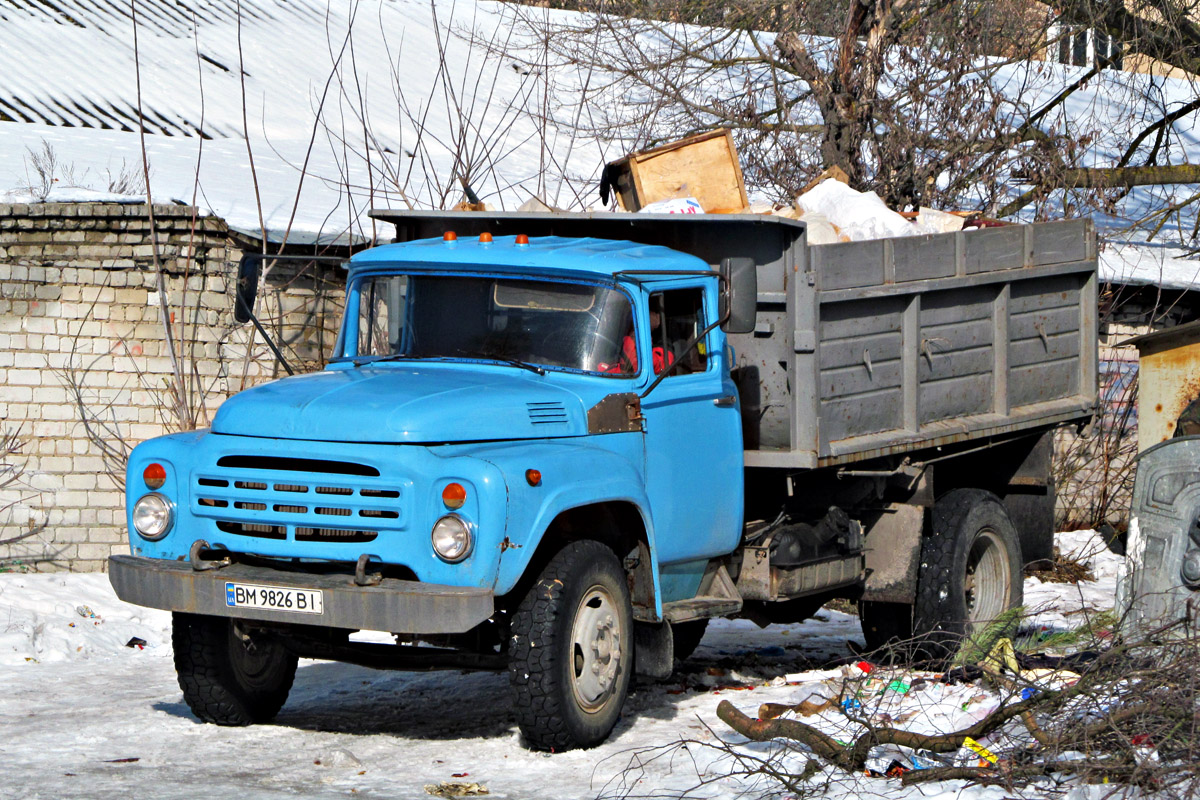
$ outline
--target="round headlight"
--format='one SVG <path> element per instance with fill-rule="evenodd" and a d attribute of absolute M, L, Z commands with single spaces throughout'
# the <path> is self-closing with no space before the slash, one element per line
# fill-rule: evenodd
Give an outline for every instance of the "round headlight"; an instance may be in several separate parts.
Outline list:
<path fill-rule="evenodd" d="M 172 524 L 172 504 L 163 496 L 157 493 L 150 493 L 142 497 L 135 503 L 132 513 L 132 524 L 137 533 L 145 539 L 154 540 L 162 538 L 169 530 Z"/>
<path fill-rule="evenodd" d="M 439 519 L 434 525 L 431 536 L 433 548 L 438 557 L 447 562 L 454 563 L 461 561 L 470 554 L 473 543 L 470 527 L 466 522 L 456 515 L 448 515 Z"/>

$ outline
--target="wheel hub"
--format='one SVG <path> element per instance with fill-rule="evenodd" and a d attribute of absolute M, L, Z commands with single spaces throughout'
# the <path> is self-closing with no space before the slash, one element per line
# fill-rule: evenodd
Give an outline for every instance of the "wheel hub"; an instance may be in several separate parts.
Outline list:
<path fill-rule="evenodd" d="M 979 532 L 972 545 L 968 555 L 964 580 L 964 592 L 969 619 L 972 624 L 989 621 L 997 618 L 1009 605 L 1011 578 L 1009 565 L 1003 543 L 996 532 L 988 528 Z"/>
<path fill-rule="evenodd" d="M 622 633 L 615 600 L 603 586 L 594 586 L 582 597 L 572 629 L 573 673 L 572 687 L 581 705 L 588 710 L 595 710 L 607 701 L 617 682 L 621 659 Z"/>

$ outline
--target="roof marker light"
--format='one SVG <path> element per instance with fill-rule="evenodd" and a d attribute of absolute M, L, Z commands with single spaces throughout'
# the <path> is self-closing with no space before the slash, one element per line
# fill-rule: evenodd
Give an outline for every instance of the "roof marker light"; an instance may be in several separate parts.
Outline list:
<path fill-rule="evenodd" d="M 457 239 L 457 234 L 453 231 L 446 231 L 443 235 L 443 240 L 446 242 L 455 242 Z"/>
<path fill-rule="evenodd" d="M 528 235 L 524 234 L 517 234 L 515 238 L 515 246 L 529 246 L 529 239 Z"/>
<path fill-rule="evenodd" d="M 479 242 L 482 244 L 489 244 L 493 242 L 493 235 L 489 232 L 486 231 L 479 234 Z"/>

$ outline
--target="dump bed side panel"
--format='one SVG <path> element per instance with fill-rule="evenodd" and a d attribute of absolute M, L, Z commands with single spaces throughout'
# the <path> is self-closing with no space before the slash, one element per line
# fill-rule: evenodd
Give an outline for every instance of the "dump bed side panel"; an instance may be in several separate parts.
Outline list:
<path fill-rule="evenodd" d="M 759 362 L 782 356 L 790 363 L 785 385 L 769 368 L 758 409 L 748 404 L 747 464 L 810 467 L 847 463 L 871 457 L 1084 418 L 1095 402 L 1097 358 L 1095 248 L 1091 221 L 1081 220 L 917 237 L 809 247 L 810 280 L 794 282 L 786 300 L 791 331 L 782 326 L 779 343 L 774 328 L 734 342 L 743 354 L 757 354 Z M 789 409 L 772 402 L 790 387 L 801 387 Z M 760 325 L 775 307 L 760 297 Z M 814 387 L 812 399 L 802 396 L 804 386 Z M 792 353 L 780 353 L 789 338 Z"/>

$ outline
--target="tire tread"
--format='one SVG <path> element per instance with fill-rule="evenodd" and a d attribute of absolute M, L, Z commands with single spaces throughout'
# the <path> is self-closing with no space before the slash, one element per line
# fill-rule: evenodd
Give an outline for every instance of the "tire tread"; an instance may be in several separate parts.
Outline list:
<path fill-rule="evenodd" d="M 201 721 L 226 726 L 245 726 L 269 721 L 276 716 L 286 701 L 295 677 L 296 659 L 289 655 L 281 682 L 274 691 L 249 695 L 238 687 L 230 665 L 227 640 L 229 619 L 176 613 L 173 617 L 172 640 L 175 667 L 186 704 Z"/>
<path fill-rule="evenodd" d="M 617 560 L 610 549 L 598 541 L 587 540 L 569 543 L 552 558 L 518 606 L 512 620 L 509 654 L 510 688 L 514 714 L 527 743 L 532 749 L 561 751 L 594 744 L 590 742 L 581 743 L 568 726 L 561 698 L 572 690 L 561 680 L 560 665 L 555 662 L 559 634 L 570 636 L 558 619 L 569 612 L 562 602 L 570 581 L 588 564 L 605 559 Z M 632 647 L 632 628 L 624 634 L 630 638 L 625 646 Z"/>

